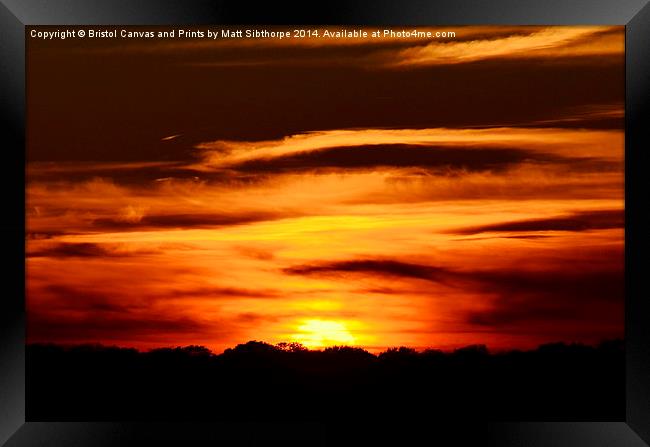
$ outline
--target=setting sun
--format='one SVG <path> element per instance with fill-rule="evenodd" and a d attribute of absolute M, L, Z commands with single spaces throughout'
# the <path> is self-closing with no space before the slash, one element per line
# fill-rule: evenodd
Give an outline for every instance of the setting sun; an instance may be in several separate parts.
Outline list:
<path fill-rule="evenodd" d="M 291 336 L 298 342 L 309 348 L 319 348 L 327 346 L 340 345 L 351 345 L 355 344 L 355 339 L 350 333 L 344 324 L 340 322 L 315 319 L 306 320 L 296 329 L 299 331 Z"/>

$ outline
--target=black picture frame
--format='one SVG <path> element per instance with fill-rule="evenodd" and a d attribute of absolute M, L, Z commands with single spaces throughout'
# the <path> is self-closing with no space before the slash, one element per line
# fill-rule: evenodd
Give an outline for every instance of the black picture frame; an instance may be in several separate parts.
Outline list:
<path fill-rule="evenodd" d="M 650 289 L 644 277 L 644 260 L 648 249 L 646 201 L 642 191 L 647 190 L 650 134 L 646 123 L 650 101 L 650 7 L 647 0 L 505 0 L 405 1 L 375 0 L 303 2 L 269 2 L 190 0 L 176 2 L 172 0 L 0 0 L 0 108 L 2 115 L 3 171 L 0 177 L 2 184 L 3 211 L 0 223 L 3 239 L 3 290 L 0 308 L 0 445 L 17 446 L 147 445 L 262 444 L 279 441 L 284 444 L 319 445 L 353 442 L 364 445 L 395 439 L 396 445 L 409 445 L 415 436 L 434 444 L 442 438 L 448 441 L 442 445 L 465 445 L 469 440 L 473 445 L 524 446 L 650 446 L 650 331 L 645 329 L 650 322 Z M 25 31 L 31 25 L 95 25 L 112 24 L 139 25 L 236 24 L 444 25 L 626 25 L 626 136 L 625 241 L 626 253 L 626 421 L 598 422 L 522 422 L 484 423 L 461 421 L 454 423 L 435 421 L 406 428 L 378 420 L 375 427 L 357 427 L 354 421 L 317 421 L 301 424 L 267 424 L 259 422 L 134 423 L 118 422 L 25 422 L 25 174 Z M 343 434 L 351 427 L 353 435 Z"/>

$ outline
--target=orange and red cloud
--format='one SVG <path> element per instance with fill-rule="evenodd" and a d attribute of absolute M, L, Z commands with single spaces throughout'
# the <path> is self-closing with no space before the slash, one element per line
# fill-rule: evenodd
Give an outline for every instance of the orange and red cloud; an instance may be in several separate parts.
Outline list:
<path fill-rule="evenodd" d="M 327 343 L 347 343 L 375 350 L 400 345 L 449 348 L 481 342 L 495 348 L 527 347 L 554 340 L 593 342 L 623 335 L 624 169 L 622 29 L 614 27 L 472 27 L 459 29 L 456 40 L 352 42 L 218 44 L 193 42 L 157 44 L 147 49 L 137 41 L 116 52 L 109 42 L 99 49 L 69 42 L 30 53 L 27 186 L 27 285 L 28 341 L 66 343 L 99 342 L 142 348 L 201 343 L 217 351 L 248 340 L 301 341 L 314 348 Z M 93 60 L 87 79 L 101 80 L 108 69 L 114 75 L 103 91 L 64 77 L 82 55 Z M 55 76 L 71 93 L 65 102 L 39 68 L 54 54 L 66 62 Z M 113 70 L 125 59 L 133 62 L 131 78 Z M 71 107 L 60 116 L 42 115 L 45 107 Z M 150 67 L 160 67 L 158 79 L 138 77 Z M 231 63 L 212 66 L 215 57 Z"/>

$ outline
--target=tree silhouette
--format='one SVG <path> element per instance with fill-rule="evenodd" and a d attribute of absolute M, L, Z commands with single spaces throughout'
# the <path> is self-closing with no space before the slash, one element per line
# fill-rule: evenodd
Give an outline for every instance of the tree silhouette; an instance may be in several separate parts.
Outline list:
<path fill-rule="evenodd" d="M 334 346 L 319 350 L 309 350 L 298 343 L 285 342 L 274 345 L 259 341 L 250 341 L 225 350 L 222 354 L 214 354 L 202 346 L 169 347 L 142 352 L 133 349 L 99 345 L 63 346 L 37 344 L 26 346 L 27 413 L 30 420 L 123 420 L 225 418 L 283 419 L 288 415 L 298 419 L 312 419 L 316 417 L 386 417 L 416 419 L 424 417 L 470 417 L 523 420 L 615 420 L 623 418 L 625 409 L 624 346 L 622 340 L 607 340 L 596 346 L 560 343 L 544 344 L 533 350 L 492 353 L 483 345 L 474 345 L 447 352 L 431 349 L 420 352 L 408 347 L 391 348 L 377 355 L 358 347 Z"/>

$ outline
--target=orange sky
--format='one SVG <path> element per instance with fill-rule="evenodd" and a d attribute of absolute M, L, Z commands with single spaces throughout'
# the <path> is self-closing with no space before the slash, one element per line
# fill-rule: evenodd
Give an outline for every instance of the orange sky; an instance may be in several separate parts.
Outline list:
<path fill-rule="evenodd" d="M 159 43 L 127 42 L 29 42 L 28 60 L 27 275 L 28 342 L 97 342 L 142 348 L 201 343 L 217 352 L 249 340 L 298 341 L 313 349 L 334 344 L 357 345 L 375 352 L 391 346 L 451 348 L 478 342 L 495 349 L 526 348 L 557 340 L 593 343 L 623 335 L 623 27 L 458 27 L 456 40 L 300 44 L 268 41 L 252 44 L 195 41 Z M 44 70 L 55 59 L 62 65 L 55 75 Z M 482 100 L 481 91 L 499 101 Z"/>

